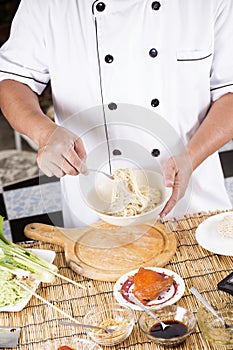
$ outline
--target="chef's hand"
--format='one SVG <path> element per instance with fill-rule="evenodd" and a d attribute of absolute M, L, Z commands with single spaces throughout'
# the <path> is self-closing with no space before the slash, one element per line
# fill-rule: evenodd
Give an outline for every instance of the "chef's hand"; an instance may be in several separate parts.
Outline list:
<path fill-rule="evenodd" d="M 40 169 L 49 177 L 54 176 L 60 178 L 67 174 L 72 175 L 77 175 L 80 173 L 85 173 L 87 172 L 85 164 L 86 153 L 81 139 L 76 135 L 70 131 L 63 127 L 59 126 L 54 126 L 53 132 L 49 134 L 46 140 L 43 140 L 43 144 L 39 144 L 39 147 L 37 157 L 37 162 Z"/>
<path fill-rule="evenodd" d="M 188 183 L 193 171 L 191 161 L 187 152 L 178 156 L 173 157 L 169 159 L 165 163 L 163 167 L 163 174 L 165 182 L 165 187 L 172 187 L 172 194 L 170 198 L 161 212 L 159 217 L 163 217 L 169 213 L 173 209 L 176 204 L 185 194 Z"/>

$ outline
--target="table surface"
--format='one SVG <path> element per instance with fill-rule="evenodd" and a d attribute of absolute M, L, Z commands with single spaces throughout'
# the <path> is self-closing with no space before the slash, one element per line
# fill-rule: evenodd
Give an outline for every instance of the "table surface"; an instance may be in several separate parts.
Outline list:
<path fill-rule="evenodd" d="M 194 286 L 200 291 L 202 295 L 214 305 L 224 304 L 232 304 L 232 295 L 217 290 L 217 283 L 232 271 L 233 257 L 216 255 L 202 248 L 195 239 L 195 230 L 200 223 L 210 216 L 219 212 L 212 213 L 201 213 L 193 215 L 188 215 L 176 220 L 170 220 L 166 219 L 164 223 L 168 231 L 173 231 L 177 239 L 177 252 L 165 267 L 179 274 L 184 280 L 186 288 L 183 296 L 176 304 L 187 308 L 196 313 L 200 303 L 189 291 L 189 287 Z M 60 246 L 39 242 L 26 242 L 22 245 L 31 248 L 50 249 L 56 251 L 56 257 L 54 262 L 59 268 L 60 273 L 82 284 L 87 288 L 81 289 L 66 281 L 57 277 L 55 283 L 51 284 L 41 283 L 37 290 L 37 293 L 81 322 L 88 309 L 94 306 L 108 303 L 115 300 L 113 294 L 114 283 L 91 280 L 75 273 L 67 266 L 63 250 Z M 59 319 L 65 320 L 63 316 L 33 296 L 30 301 L 22 311 L 9 313 L 5 312 L 0 312 L 0 326 L 21 326 L 21 333 L 17 349 L 24 350 L 54 349 L 50 342 L 54 339 L 64 338 L 64 342 L 69 346 L 69 339 L 75 337 L 88 338 L 85 330 L 79 327 L 67 327 L 59 324 Z M 143 335 L 135 324 L 132 333 L 124 342 L 112 347 L 103 347 L 103 349 L 133 350 L 142 350 L 163 349 L 163 347 L 157 347 Z M 212 345 L 204 339 L 197 325 L 190 337 L 182 344 L 173 348 L 188 350 L 192 349 L 199 350 L 225 349 L 224 345 L 220 347 Z M 136 310 L 135 315 L 137 319 L 140 312 Z"/>

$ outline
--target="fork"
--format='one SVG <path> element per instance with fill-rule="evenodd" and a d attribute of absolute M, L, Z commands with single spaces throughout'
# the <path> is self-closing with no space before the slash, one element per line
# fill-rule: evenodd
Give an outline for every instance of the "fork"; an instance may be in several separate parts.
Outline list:
<path fill-rule="evenodd" d="M 112 175 L 108 174 L 105 172 L 100 170 L 94 169 L 89 169 L 88 167 L 88 171 L 101 173 L 102 174 L 109 178 L 109 179 L 113 180 L 114 178 Z"/>
<path fill-rule="evenodd" d="M 109 326 L 105 328 L 103 327 L 91 325 L 83 324 L 78 323 L 74 322 L 59 321 L 60 324 L 69 326 L 73 326 L 78 327 L 78 326 L 86 328 L 91 328 L 96 329 L 103 330 L 107 333 L 110 334 L 114 332 L 118 327 L 117 325 L 113 326 Z"/>
<path fill-rule="evenodd" d="M 166 324 L 161 320 L 152 312 L 146 307 L 136 298 L 134 297 L 133 293 L 130 293 L 130 295 L 129 299 L 135 303 L 137 305 L 144 311 L 158 322 L 161 326 L 163 331 L 167 328 L 171 326 L 168 324 Z"/>
<path fill-rule="evenodd" d="M 190 292 L 197 297 L 198 300 L 202 302 L 202 303 L 217 319 L 223 324 L 225 328 L 232 329 L 233 331 L 233 325 L 228 325 L 225 320 L 221 317 L 219 315 L 217 312 L 207 301 L 194 287 L 190 287 L 192 288 L 189 288 Z"/>

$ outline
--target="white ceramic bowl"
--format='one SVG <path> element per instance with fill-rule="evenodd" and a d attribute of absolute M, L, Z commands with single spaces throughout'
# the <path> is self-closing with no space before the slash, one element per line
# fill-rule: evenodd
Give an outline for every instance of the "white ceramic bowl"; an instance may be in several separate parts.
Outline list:
<path fill-rule="evenodd" d="M 146 185 L 152 188 L 160 189 L 162 195 L 161 202 L 151 210 L 137 215 L 124 217 L 105 214 L 104 212 L 108 211 L 109 206 L 111 202 L 113 186 L 114 182 L 103 175 L 100 177 L 98 179 L 92 187 L 87 194 L 86 199 L 87 204 L 97 215 L 100 219 L 113 225 L 119 226 L 136 225 L 134 224 L 144 223 L 157 218 L 157 217 L 167 202 L 171 195 L 172 189 L 165 187 L 163 177 L 160 173 L 149 170 L 135 170 L 136 179 L 139 186 Z"/>

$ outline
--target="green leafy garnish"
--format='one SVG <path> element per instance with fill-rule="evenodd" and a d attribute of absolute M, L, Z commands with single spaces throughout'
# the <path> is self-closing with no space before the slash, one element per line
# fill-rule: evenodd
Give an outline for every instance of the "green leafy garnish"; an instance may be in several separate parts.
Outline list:
<path fill-rule="evenodd" d="M 52 282 L 57 271 L 56 265 L 50 263 L 39 257 L 31 251 L 21 246 L 10 241 L 4 236 L 3 229 L 3 224 L 4 218 L 0 215 L 0 267 L 1 267 L 13 274 L 18 275 L 20 270 L 21 275 L 21 270 L 29 272 L 34 275 L 34 278 L 42 282 Z"/>

